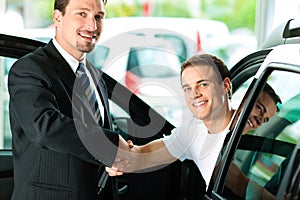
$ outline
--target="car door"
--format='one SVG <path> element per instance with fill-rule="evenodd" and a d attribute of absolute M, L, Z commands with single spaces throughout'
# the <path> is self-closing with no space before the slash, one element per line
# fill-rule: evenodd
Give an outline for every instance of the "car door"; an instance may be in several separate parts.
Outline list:
<path fill-rule="evenodd" d="M 297 174 L 297 167 L 293 167 L 294 163 L 299 163 L 298 154 L 300 131 L 299 121 L 300 115 L 299 109 L 300 101 L 299 87 L 300 81 L 300 66 L 299 45 L 295 44 L 275 47 L 267 53 L 267 57 L 263 58 L 263 62 L 255 76 L 250 80 L 244 84 L 239 84 L 234 94 L 238 94 L 240 89 L 246 91 L 247 101 L 231 134 L 231 138 L 225 147 L 225 151 L 220 162 L 221 167 L 218 172 L 216 177 L 213 178 L 211 185 L 205 197 L 207 199 L 266 199 L 285 198 L 290 199 L 287 195 L 291 195 L 291 199 L 299 194 L 299 189 L 295 189 L 294 184 L 293 172 Z M 273 116 L 269 121 L 260 127 L 243 134 L 244 127 L 248 122 L 248 118 L 257 100 L 265 84 L 270 84 L 282 100 L 282 104 L 277 104 L 280 111 Z M 232 80 L 242 80 L 246 74 L 239 72 Z M 249 66 L 246 71 L 251 69 L 251 66 L 256 66 L 255 62 L 249 62 Z M 237 171 L 232 171 L 232 166 L 237 166 Z M 248 85 L 247 90 L 243 89 L 245 84 Z M 235 172 L 241 172 L 237 177 Z"/>
<path fill-rule="evenodd" d="M 136 144 L 144 144 L 155 139 L 171 133 L 169 132 L 175 127 L 154 110 L 123 86 L 105 74 L 104 79 L 107 85 L 111 107 L 112 115 L 114 122 L 114 128 L 126 139 L 130 139 Z M 8 106 L 9 98 L 7 90 L 7 78 L 8 72 L 11 66 L 17 59 L 26 54 L 45 44 L 34 40 L 0 34 L 0 48 L 1 98 L 1 109 L 2 123 L 0 123 L 0 200 L 10 199 L 13 187 L 13 167 L 12 156 L 11 137 L 9 121 Z M 161 169 L 152 172 L 135 174 L 128 174 L 114 179 L 117 186 L 119 199 L 174 199 L 175 197 L 178 185 L 177 177 L 179 172 L 180 163 L 176 162 Z M 133 133 L 141 133 L 139 134 L 131 134 Z"/>

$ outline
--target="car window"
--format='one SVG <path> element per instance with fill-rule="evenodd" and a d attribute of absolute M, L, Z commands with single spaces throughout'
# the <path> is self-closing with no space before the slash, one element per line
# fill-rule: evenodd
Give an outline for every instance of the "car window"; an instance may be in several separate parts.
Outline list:
<path fill-rule="evenodd" d="M 169 52 L 165 50 L 156 48 L 131 48 L 130 51 L 128 61 L 127 70 L 142 78 L 166 78 L 176 76 L 178 77 L 180 72 L 180 61 L 175 54 Z"/>
<path fill-rule="evenodd" d="M 11 149 L 11 136 L 9 118 L 8 106 L 9 100 L 9 96 L 7 88 L 7 79 L 9 70 L 11 66 L 16 60 L 16 59 L 4 57 L 0 57 L 0 75 L 1 79 L 0 90 L 0 105 L 1 109 L 0 116 L 0 149 Z"/>
<path fill-rule="evenodd" d="M 251 77 L 242 84 L 241 85 L 237 90 L 233 93 L 231 101 L 231 106 L 235 109 L 237 109 L 242 101 L 253 79 L 253 76 Z"/>
<path fill-rule="evenodd" d="M 299 93 L 300 75 L 291 72 L 281 71 L 275 71 L 268 77 L 267 82 L 281 98 L 283 104 L 276 104 L 280 110 L 276 114 L 260 127 L 247 132 L 242 135 L 237 149 L 234 154 L 234 159 L 231 161 L 240 169 L 243 174 L 249 181 L 244 190 L 247 199 L 259 199 L 261 198 L 255 195 L 261 195 L 258 191 L 268 191 L 263 194 L 274 195 L 275 197 L 280 184 L 290 157 L 294 147 L 300 139 L 300 132 L 298 131 L 300 127 L 299 116 L 300 95 Z M 227 184 L 221 194 L 226 198 L 230 199 L 242 197 Z M 243 185 L 243 180 L 228 173 L 226 180 L 228 182 L 233 181 L 237 183 L 237 185 Z M 248 121 L 247 123 L 252 123 Z"/>
<path fill-rule="evenodd" d="M 182 63 L 186 59 L 188 55 L 187 50 L 187 46 L 184 41 L 183 39 L 178 36 L 169 34 L 156 34 L 155 37 L 162 38 L 171 41 L 175 51 L 179 56 L 180 62 Z"/>

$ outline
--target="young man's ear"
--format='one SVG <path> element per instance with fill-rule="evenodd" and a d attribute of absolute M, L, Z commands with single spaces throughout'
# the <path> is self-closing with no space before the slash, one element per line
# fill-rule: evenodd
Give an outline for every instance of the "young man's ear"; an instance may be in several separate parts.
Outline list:
<path fill-rule="evenodd" d="M 224 93 L 227 93 L 228 97 L 228 99 L 231 99 L 232 97 L 232 86 L 231 81 L 227 76 L 223 81 L 224 87 L 226 92 Z"/>

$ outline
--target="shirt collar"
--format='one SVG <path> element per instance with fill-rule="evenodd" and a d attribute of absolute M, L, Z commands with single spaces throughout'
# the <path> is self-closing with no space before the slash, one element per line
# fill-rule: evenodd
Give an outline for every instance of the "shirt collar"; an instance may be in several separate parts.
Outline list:
<path fill-rule="evenodd" d="M 53 43 L 55 47 L 56 47 L 59 52 L 67 62 L 71 68 L 74 73 L 76 73 L 77 67 L 78 69 L 79 61 L 76 59 L 66 51 L 62 48 L 62 47 L 57 41 L 54 36 L 53 41 Z M 86 66 L 86 60 L 85 55 L 83 59 L 81 62 L 83 62 Z"/>

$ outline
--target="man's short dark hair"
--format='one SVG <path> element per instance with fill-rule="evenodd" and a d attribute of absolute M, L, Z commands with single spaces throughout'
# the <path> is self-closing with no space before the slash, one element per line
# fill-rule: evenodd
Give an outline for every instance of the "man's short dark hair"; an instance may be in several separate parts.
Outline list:
<path fill-rule="evenodd" d="M 54 10 L 58 9 L 56 10 L 59 10 L 64 16 L 66 8 L 69 3 L 70 0 L 55 0 L 54 6 Z M 104 4 L 104 6 L 107 2 L 107 0 L 102 0 Z"/>
<path fill-rule="evenodd" d="M 277 110 L 278 113 L 280 110 L 279 106 L 278 105 L 278 104 L 282 104 L 282 102 L 279 96 L 280 95 L 277 95 L 273 88 L 267 83 L 266 84 L 264 87 L 263 92 L 266 92 L 272 99 L 275 103 Z"/>

